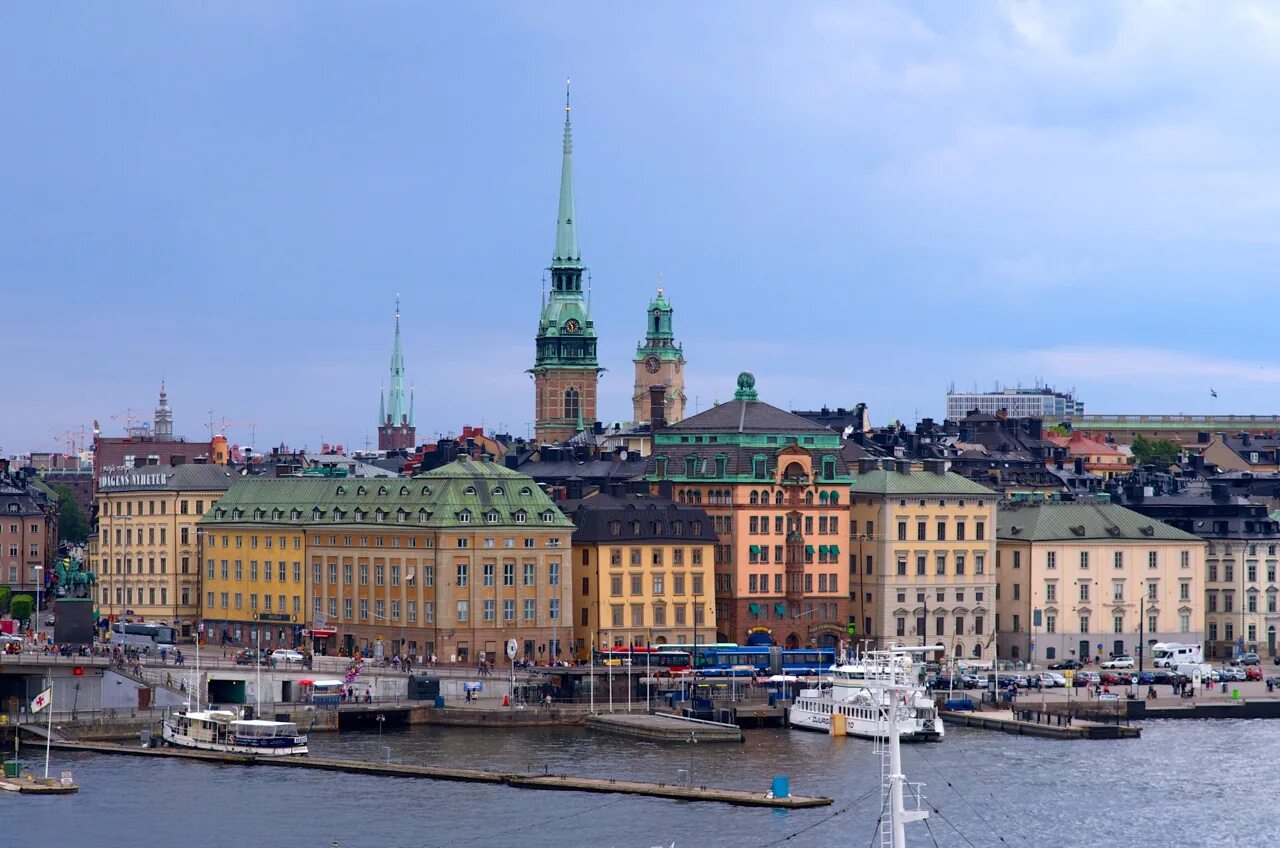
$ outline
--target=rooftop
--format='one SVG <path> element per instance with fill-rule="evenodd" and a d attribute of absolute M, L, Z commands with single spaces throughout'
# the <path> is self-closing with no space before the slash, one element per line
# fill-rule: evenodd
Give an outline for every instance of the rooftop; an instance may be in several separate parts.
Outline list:
<path fill-rule="evenodd" d="M 951 471 L 940 474 L 929 471 L 904 473 L 900 471 L 877 469 L 862 473 L 858 473 L 850 487 L 851 494 L 912 495 L 925 494 L 929 495 L 946 494 L 985 496 L 996 496 L 996 492 Z"/>
<path fill-rule="evenodd" d="M 1088 540 L 1148 540 L 1200 542 L 1198 537 L 1116 504 L 1087 501 L 1000 504 L 998 512 L 998 538 L 1015 541 Z"/>

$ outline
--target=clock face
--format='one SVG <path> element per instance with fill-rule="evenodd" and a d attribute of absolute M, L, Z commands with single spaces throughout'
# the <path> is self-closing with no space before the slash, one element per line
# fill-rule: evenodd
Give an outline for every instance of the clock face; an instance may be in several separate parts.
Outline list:
<path fill-rule="evenodd" d="M 575 319 L 572 318 L 565 322 L 564 328 L 567 333 L 573 334 L 578 332 L 580 328 L 579 322 Z"/>
<path fill-rule="evenodd" d="M 645 369 L 650 373 L 656 373 L 660 367 L 660 360 L 655 356 L 651 355 L 644 360 Z"/>

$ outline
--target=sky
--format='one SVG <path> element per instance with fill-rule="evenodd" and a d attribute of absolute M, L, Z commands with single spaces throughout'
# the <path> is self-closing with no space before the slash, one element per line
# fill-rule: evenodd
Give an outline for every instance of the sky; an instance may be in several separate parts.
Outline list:
<path fill-rule="evenodd" d="M 1077 391 L 1090 413 L 1277 413 L 1280 355 L 1268 344 L 1280 234 L 1280 8 L 1255 2 L 699 3 L 247 2 L 0 5 L 0 76 L 5 118 L 0 144 L 0 284 L 6 314 L 0 341 L 0 454 L 58 448 L 66 431 L 122 432 L 129 414 L 149 418 L 164 380 L 180 435 L 207 439 L 211 415 L 237 444 L 362 447 L 376 436 L 379 385 L 387 378 L 397 294 L 420 442 L 472 425 L 524 435 L 533 421 L 532 365 L 541 280 L 553 248 L 565 77 L 571 77 L 579 244 L 591 274 L 602 375 L 600 418 L 629 419 L 635 344 L 644 332 L 644 309 L 662 277 L 685 353 L 690 412 L 731 397 L 739 371 L 754 371 L 762 399 L 788 409 L 868 403 L 873 424 L 943 415 L 947 387 L 1048 384 Z"/>

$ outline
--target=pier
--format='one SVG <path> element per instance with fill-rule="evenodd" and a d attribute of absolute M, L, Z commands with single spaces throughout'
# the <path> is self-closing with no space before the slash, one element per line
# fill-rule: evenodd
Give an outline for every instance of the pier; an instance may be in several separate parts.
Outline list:
<path fill-rule="evenodd" d="M 694 742 L 741 742 L 745 740 L 743 732 L 737 725 L 668 714 L 624 713 L 601 713 L 588 716 L 585 723 L 588 729 L 652 741 L 685 743 Z"/>
<path fill-rule="evenodd" d="M 530 789 L 612 793 L 663 798 L 691 802 L 716 802 L 730 805 L 798 809 L 832 805 L 832 798 L 790 795 L 776 798 L 768 791 L 753 791 L 724 788 L 564 775 L 534 775 L 432 766 L 385 763 L 306 756 L 296 757 L 262 757 L 185 749 L 132 747 L 100 742 L 52 741 L 52 747 L 61 750 L 106 754 L 179 759 L 217 764 L 321 770 L 386 777 L 410 778 L 491 784 Z"/>
<path fill-rule="evenodd" d="M 1029 710 L 1019 710 L 1013 714 L 1006 712 L 944 711 L 939 712 L 944 722 L 979 728 L 1017 735 L 1026 735 L 1059 739 L 1102 739 L 1135 738 L 1141 736 L 1141 728 L 1131 725 L 1078 719 L 1067 715 Z"/>

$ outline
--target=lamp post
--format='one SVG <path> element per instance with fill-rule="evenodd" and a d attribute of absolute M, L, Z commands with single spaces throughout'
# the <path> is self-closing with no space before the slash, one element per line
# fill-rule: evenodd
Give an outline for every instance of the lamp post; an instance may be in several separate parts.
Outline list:
<path fill-rule="evenodd" d="M 43 575 L 44 567 L 41 565 L 37 565 L 33 568 L 36 578 L 36 590 L 37 596 L 36 601 L 34 631 L 36 644 L 39 644 L 40 640 L 41 606 L 41 600 L 43 584 Z"/>

